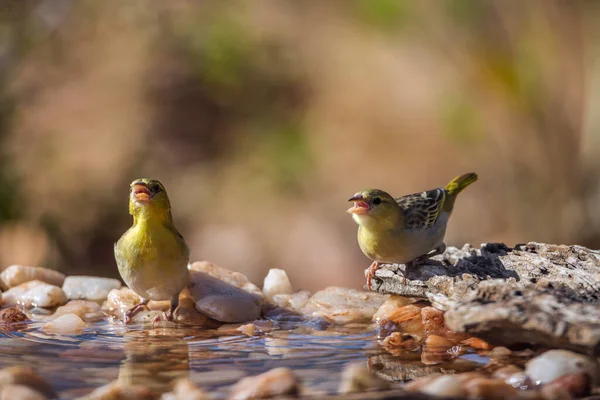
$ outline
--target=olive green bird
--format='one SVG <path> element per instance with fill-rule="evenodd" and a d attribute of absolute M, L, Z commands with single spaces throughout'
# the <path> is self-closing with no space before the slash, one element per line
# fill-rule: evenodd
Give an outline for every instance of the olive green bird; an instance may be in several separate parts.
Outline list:
<path fill-rule="evenodd" d="M 468 173 L 455 178 L 445 187 L 408 195 L 395 199 L 383 190 L 369 189 L 357 193 L 348 200 L 354 202 L 354 206 L 347 210 L 359 226 L 358 233 L 358 243 L 363 253 L 374 262 L 366 271 L 367 285 L 371 290 L 371 281 L 381 263 L 397 263 L 409 266 L 417 265 L 436 255 L 443 253 L 446 248 L 444 238 L 448 221 L 453 209 L 456 197 L 466 187 L 477 180 L 476 173 Z"/>
<path fill-rule="evenodd" d="M 137 179 L 130 184 L 129 212 L 133 217 L 133 224 L 121 237 L 114 247 L 114 253 L 119 272 L 127 286 L 141 297 L 140 303 L 126 312 L 124 319 L 126 324 L 152 300 L 171 300 L 170 311 L 163 316 L 170 321 L 178 305 L 179 292 L 188 285 L 189 279 L 187 266 L 189 261 L 189 250 L 182 236 L 175 227 L 172 219 L 170 202 L 164 187 L 159 181 L 147 179 Z"/>

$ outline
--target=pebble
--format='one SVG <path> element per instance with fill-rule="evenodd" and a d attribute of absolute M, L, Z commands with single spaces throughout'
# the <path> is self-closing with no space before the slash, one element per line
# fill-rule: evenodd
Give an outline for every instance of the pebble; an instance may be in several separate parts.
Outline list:
<path fill-rule="evenodd" d="M 188 378 L 183 378 L 176 381 L 171 392 L 165 393 L 161 396 L 161 400 L 207 400 L 210 398 L 204 391 L 199 388 Z"/>
<path fill-rule="evenodd" d="M 77 398 L 76 400 L 151 400 L 156 399 L 148 388 L 141 386 L 120 384 L 117 380 L 104 386 L 97 388 L 92 392 L 85 396 Z"/>
<path fill-rule="evenodd" d="M 3 305 L 15 306 L 18 305 L 27 308 L 37 307 L 48 308 L 62 305 L 67 302 L 67 297 L 61 288 L 38 280 L 33 280 L 13 287 L 6 292 L 2 294 Z"/>
<path fill-rule="evenodd" d="M 276 368 L 257 376 L 247 377 L 242 379 L 232 386 L 230 400 L 237 400 L 256 399 L 287 395 L 296 396 L 299 392 L 299 383 L 295 374 L 289 368 Z"/>
<path fill-rule="evenodd" d="M 118 289 L 122 286 L 119 280 L 110 278 L 87 276 L 68 276 L 64 281 L 62 288 L 69 300 L 76 300 L 78 299 L 96 301 L 101 301 L 106 300 L 109 292 L 113 289 Z"/>
<path fill-rule="evenodd" d="M 565 399 L 571 397 L 578 398 L 590 395 L 590 377 L 585 373 L 574 374 L 564 375 L 543 386 L 541 390 L 544 395 L 545 399 Z"/>
<path fill-rule="evenodd" d="M 206 261 L 200 261 L 187 266 L 190 271 L 196 271 L 204 273 L 221 280 L 254 295 L 258 296 L 260 299 L 264 299 L 264 294 L 256 285 L 252 284 L 244 274 L 226 269 Z"/>
<path fill-rule="evenodd" d="M 527 362 L 525 372 L 536 384 L 541 384 L 550 382 L 564 375 L 584 373 L 588 375 L 594 385 L 598 385 L 600 381 L 599 377 L 600 373 L 598 362 L 592 358 L 566 350 L 549 350 Z"/>
<path fill-rule="evenodd" d="M 387 313 L 380 313 L 378 317 L 379 323 L 384 331 L 396 331 L 419 337 L 425 336 L 425 329 L 422 320 L 421 311 L 425 305 L 421 302 L 418 303 L 410 304 L 395 309 L 389 308 L 386 309 Z"/>
<path fill-rule="evenodd" d="M 362 392 L 374 390 L 384 390 L 389 388 L 390 384 L 373 373 L 366 364 L 360 363 L 351 363 L 346 366 L 342 372 L 340 384 L 338 388 L 338 394 L 344 394 Z"/>
<path fill-rule="evenodd" d="M 0 387 L 0 400 L 45 400 L 48 398 L 36 390 L 26 386 L 20 385 L 8 384 Z"/>
<path fill-rule="evenodd" d="M 72 300 L 63 306 L 57 308 L 55 312 L 47 319 L 52 320 L 68 314 L 74 314 L 86 322 L 95 322 L 103 320 L 105 316 L 97 302 L 82 300 Z"/>
<path fill-rule="evenodd" d="M 389 296 L 371 292 L 361 291 L 353 289 L 338 287 L 329 287 L 315 293 L 301 310 L 304 315 L 311 317 L 321 317 L 335 324 L 344 324 L 356 322 L 366 322 L 370 321 L 375 313 Z"/>
<path fill-rule="evenodd" d="M 78 315 L 74 314 L 64 314 L 43 325 L 42 328 L 46 333 L 61 334 L 78 334 L 82 333 L 83 329 L 86 325 L 86 324 Z"/>
<path fill-rule="evenodd" d="M 458 397 L 462 397 L 466 395 L 466 390 L 465 390 L 461 381 L 457 376 L 453 375 L 442 375 L 444 376 L 437 377 L 430 382 L 421 389 L 421 392 L 432 396 L 449 397 L 455 396 Z"/>
<path fill-rule="evenodd" d="M 54 390 L 50 384 L 35 373 L 33 369 L 29 367 L 18 366 L 8 367 L 0 370 L 0 388 L 8 385 L 23 386 L 27 387 L 43 395 L 42 399 L 46 397 L 51 398 L 56 398 L 57 396 Z M 7 397 L 10 398 L 18 399 L 21 397 Z"/>
<path fill-rule="evenodd" d="M 222 280 L 210 274 L 192 268 L 190 271 L 190 285 L 189 289 L 193 298 L 196 299 L 196 309 L 201 313 L 215 320 L 226 323 L 247 322 L 260 318 L 263 301 L 261 291 L 261 296 L 257 296 L 253 291 L 249 291 L 242 288 L 231 283 L 233 279 Z M 235 278 L 239 280 L 242 278 Z"/>
<path fill-rule="evenodd" d="M 14 307 L 11 307 L 0 310 L 0 332 L 7 333 L 17 331 L 23 329 L 27 326 L 27 322 L 29 322 L 27 315 L 20 310 Z"/>
<path fill-rule="evenodd" d="M 281 269 L 272 268 L 274 269 L 270 269 L 267 275 L 264 280 L 263 287 L 263 292 L 267 298 L 272 299 L 274 295 L 279 295 L 283 294 L 290 295 L 294 293 L 294 291 L 290 281 L 285 271 Z"/>
<path fill-rule="evenodd" d="M 380 325 L 385 324 L 389 319 L 390 315 L 394 313 L 398 309 L 407 305 L 415 302 L 415 300 L 411 298 L 395 295 L 391 295 L 379 308 L 373 317 L 373 322 Z"/>
<path fill-rule="evenodd" d="M 302 290 L 292 294 L 277 294 L 272 297 L 272 302 L 281 307 L 287 308 L 296 311 L 300 311 L 308 302 L 311 296 L 310 292 L 306 290 Z"/>
<path fill-rule="evenodd" d="M 12 288 L 26 282 L 36 280 L 48 283 L 49 284 L 60 287 L 63 283 L 65 279 L 65 275 L 57 271 L 45 268 L 28 266 L 14 265 L 8 267 L 0 273 L 0 283 L 4 289 Z"/>
<path fill-rule="evenodd" d="M 125 313 L 140 302 L 140 296 L 126 286 L 119 289 L 114 289 L 109 292 L 107 296 L 107 299 L 102 306 L 102 310 L 108 314 L 113 316 L 118 319 L 122 319 Z"/>

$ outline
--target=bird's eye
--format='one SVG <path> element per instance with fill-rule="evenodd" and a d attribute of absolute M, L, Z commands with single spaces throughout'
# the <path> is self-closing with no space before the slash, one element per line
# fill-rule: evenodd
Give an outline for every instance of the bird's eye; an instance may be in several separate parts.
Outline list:
<path fill-rule="evenodd" d="M 377 197 L 375 197 L 372 201 L 373 204 L 376 205 L 382 204 L 381 203 L 381 198 Z"/>
<path fill-rule="evenodd" d="M 155 193 L 159 193 L 161 191 L 161 187 L 158 185 L 154 185 L 153 188 L 153 192 Z"/>

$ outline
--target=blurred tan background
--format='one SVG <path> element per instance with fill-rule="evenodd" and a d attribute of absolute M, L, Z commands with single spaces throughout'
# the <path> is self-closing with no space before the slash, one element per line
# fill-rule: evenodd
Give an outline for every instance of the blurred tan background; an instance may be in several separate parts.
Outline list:
<path fill-rule="evenodd" d="M 0 266 L 18 263 L 51 267 L 70 273 L 118 276 L 111 246 L 132 223 L 127 211 L 128 184 L 136 177 L 154 177 L 168 188 L 176 223 L 192 250 L 192 260 L 207 259 L 227 268 L 246 273 L 259 284 L 270 267 L 286 268 L 296 288 L 315 289 L 331 284 L 361 287 L 368 262 L 356 244 L 356 226 L 346 212 L 348 197 L 361 188 L 375 187 L 400 195 L 442 186 L 459 173 L 478 171 L 481 179 L 462 194 L 446 234 L 448 245 L 502 241 L 512 245 L 530 240 L 600 246 L 600 1 L 513 0 L 331 0 L 213 1 L 151 0 L 0 0 Z"/>

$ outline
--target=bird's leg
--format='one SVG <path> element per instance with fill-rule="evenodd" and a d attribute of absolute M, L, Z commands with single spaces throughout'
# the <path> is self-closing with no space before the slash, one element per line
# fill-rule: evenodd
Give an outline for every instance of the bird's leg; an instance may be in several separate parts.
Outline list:
<path fill-rule="evenodd" d="M 375 272 L 379 269 L 380 263 L 376 261 L 374 261 L 367 269 L 365 272 L 365 276 L 367 280 L 367 286 L 369 290 L 372 290 L 371 280 L 375 277 Z"/>
<path fill-rule="evenodd" d="M 141 298 L 140 303 L 136 305 L 127 311 L 124 316 L 124 323 L 127 324 L 131 321 L 133 317 L 145 308 L 147 308 L 147 305 L 149 301 L 148 299 Z"/>
<path fill-rule="evenodd" d="M 165 321 L 173 321 L 174 319 L 174 313 L 178 306 L 179 302 L 179 294 L 177 294 L 171 298 L 171 304 L 168 312 L 164 312 L 162 316 Z M 152 325 L 160 321 L 160 316 L 156 316 L 152 321 Z"/>

